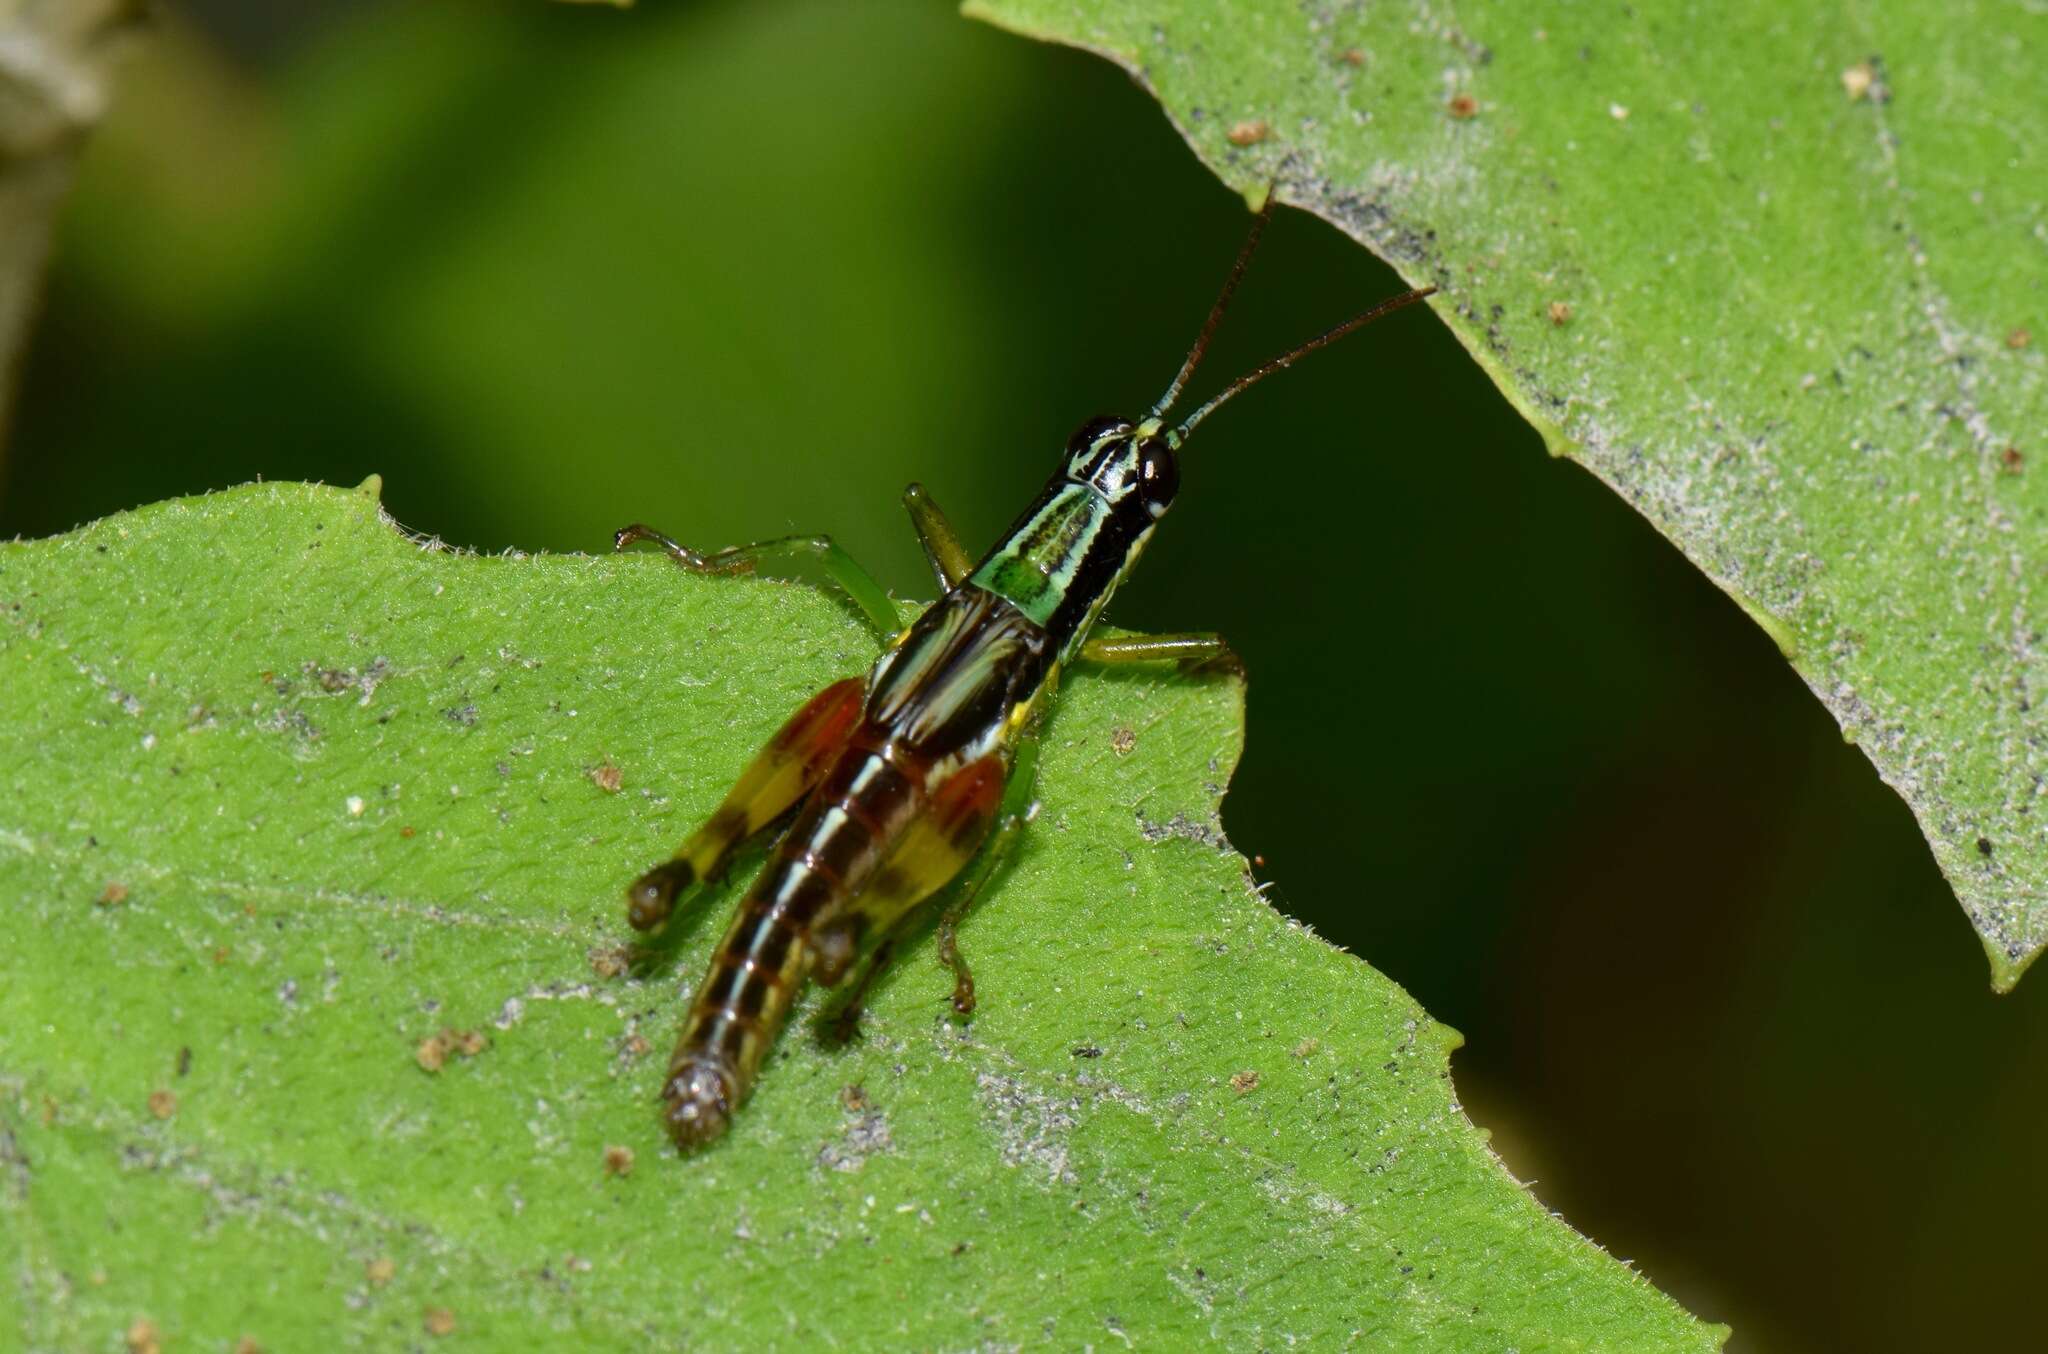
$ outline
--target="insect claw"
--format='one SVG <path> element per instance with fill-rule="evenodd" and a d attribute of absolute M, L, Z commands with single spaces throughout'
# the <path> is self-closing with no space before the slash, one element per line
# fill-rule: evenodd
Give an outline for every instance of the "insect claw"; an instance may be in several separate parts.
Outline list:
<path fill-rule="evenodd" d="M 846 1004 L 830 1018 L 828 1038 L 831 1043 L 838 1045 L 850 1044 L 859 1036 L 863 1006 L 856 1001 Z"/>
<path fill-rule="evenodd" d="M 957 942 L 958 916 L 949 912 L 940 922 L 938 936 L 938 957 L 940 962 L 952 970 L 955 978 L 955 986 L 950 999 L 956 1013 L 963 1017 L 971 1015 L 976 1005 L 975 985 L 971 969 L 959 950 Z"/>
<path fill-rule="evenodd" d="M 1205 676 L 1209 675 L 1230 676 L 1243 679 L 1249 675 L 1242 659 L 1235 650 L 1225 646 L 1215 652 L 1183 661 L 1180 666 L 1181 674 L 1191 676 Z"/>
<path fill-rule="evenodd" d="M 623 551 L 639 541 L 650 541 L 656 544 L 679 566 L 698 572 L 734 572 L 743 570 L 743 561 L 733 561 L 721 564 L 695 550 L 681 544 L 660 531 L 641 523 L 632 523 L 614 533 L 614 552 Z"/>
<path fill-rule="evenodd" d="M 636 521 L 614 532 L 614 551 L 622 551 L 639 541 L 648 540 L 659 543 L 672 553 L 681 548 L 663 533 L 645 524 Z"/>
<path fill-rule="evenodd" d="M 636 930 L 645 931 L 660 925 L 671 914 L 677 893 L 694 880 L 694 872 L 689 864 L 672 859 L 645 873 L 627 891 L 629 924 Z"/>

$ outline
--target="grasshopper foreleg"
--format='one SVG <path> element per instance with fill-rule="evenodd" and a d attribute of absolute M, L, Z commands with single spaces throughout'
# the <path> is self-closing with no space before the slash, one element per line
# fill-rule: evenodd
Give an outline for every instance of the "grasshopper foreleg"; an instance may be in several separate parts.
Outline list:
<path fill-rule="evenodd" d="M 746 573 L 764 562 L 812 559 L 836 583 L 886 644 L 901 628 L 900 616 L 885 589 L 842 548 L 828 536 L 792 536 L 710 552 L 699 552 L 642 523 L 633 523 L 614 533 L 615 550 L 623 550 L 636 542 L 649 541 L 658 545 L 678 566 L 700 574 Z"/>

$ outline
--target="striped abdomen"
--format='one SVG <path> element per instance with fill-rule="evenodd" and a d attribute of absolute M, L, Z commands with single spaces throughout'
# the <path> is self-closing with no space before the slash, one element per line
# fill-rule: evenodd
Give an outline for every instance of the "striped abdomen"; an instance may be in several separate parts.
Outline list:
<path fill-rule="evenodd" d="M 670 1065 L 663 1091 L 670 1134 L 686 1149 L 722 1135 L 735 1108 L 747 1093 L 803 982 L 813 976 L 830 985 L 844 973 L 859 943 L 862 918 L 845 906 L 868 885 L 891 844 L 924 807 L 927 767 L 921 758 L 870 727 L 858 731 L 773 852 L 772 858 L 743 901 L 696 993 Z"/>
<path fill-rule="evenodd" d="M 663 893 L 675 872 L 712 873 L 691 863 L 699 858 L 725 860 L 733 840 L 718 824 L 765 821 L 797 802 L 751 788 L 785 786 L 793 773 L 814 787 L 737 912 L 692 1002 L 663 1090 L 670 1132 L 685 1149 L 719 1137 L 748 1090 L 805 980 L 836 984 L 870 932 L 883 935 L 961 871 L 994 821 L 1009 769 L 1006 735 L 1022 705 L 1044 691 L 1054 661 L 1045 630 L 1010 602 L 968 583 L 936 602 L 878 662 L 864 685 L 849 681 L 826 690 L 788 723 L 707 826 L 668 864 L 646 874 L 633 893 L 635 924 L 665 916 L 673 893 Z M 857 720 L 847 712 L 864 686 Z"/>

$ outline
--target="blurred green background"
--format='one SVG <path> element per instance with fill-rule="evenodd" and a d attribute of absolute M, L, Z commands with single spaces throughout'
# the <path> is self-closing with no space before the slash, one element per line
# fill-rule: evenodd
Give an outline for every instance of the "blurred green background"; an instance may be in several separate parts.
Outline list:
<path fill-rule="evenodd" d="M 386 505 L 409 528 L 480 549 L 598 550 L 634 517 L 704 545 L 829 529 L 899 592 L 931 587 L 896 500 L 906 480 L 925 480 L 977 548 L 1007 524 L 1083 417 L 1148 405 L 1187 345 L 1249 221 L 1242 203 L 1200 169 L 1151 102 L 1108 64 L 968 24 L 937 3 L 486 7 L 214 0 L 175 12 L 125 72 L 123 101 L 83 165 L 5 458 L 0 534 L 44 535 L 152 499 L 261 478 L 386 479 Z M 2028 1339 L 2037 1270 L 2048 979 L 1993 999 L 1983 958 L 1907 814 L 1752 625 L 1609 491 L 1542 448 L 1433 318 L 1410 311 L 1293 370 L 1208 423 L 1190 451 L 1180 504 L 1111 615 L 1127 627 L 1220 629 L 1249 663 L 1249 744 L 1224 816 L 1282 908 L 1399 981 L 1469 1041 L 1454 1063 L 1460 1093 L 1512 1169 L 1574 1223 L 1702 1316 L 1735 1325 L 1734 1349 L 1952 1349 Z M 1399 287 L 1392 273 L 1315 219 L 1281 214 L 1198 391 Z"/>

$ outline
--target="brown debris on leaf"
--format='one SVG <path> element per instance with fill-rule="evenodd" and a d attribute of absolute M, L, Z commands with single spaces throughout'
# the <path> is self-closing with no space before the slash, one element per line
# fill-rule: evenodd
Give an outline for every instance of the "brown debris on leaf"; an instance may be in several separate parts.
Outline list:
<path fill-rule="evenodd" d="M 488 1041 L 480 1032 L 445 1027 L 423 1041 L 415 1049 L 415 1060 L 422 1069 L 430 1073 L 438 1073 L 446 1064 L 451 1054 L 458 1054 L 466 1058 L 476 1056 L 487 1049 Z"/>

